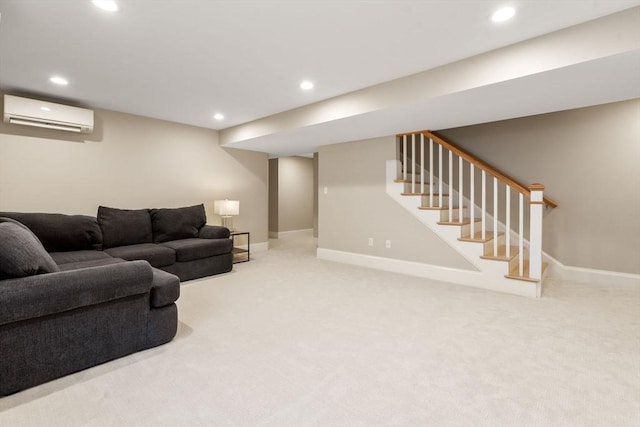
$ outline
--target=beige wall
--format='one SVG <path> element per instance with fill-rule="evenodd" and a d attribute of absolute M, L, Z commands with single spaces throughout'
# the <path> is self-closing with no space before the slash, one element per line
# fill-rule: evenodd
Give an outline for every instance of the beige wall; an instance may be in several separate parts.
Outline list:
<path fill-rule="evenodd" d="M 295 156 L 293 157 L 287 157 L 278 159 L 278 232 L 282 232 L 307 229 L 313 229 L 313 159 L 304 157 Z"/>
<path fill-rule="evenodd" d="M 276 237 L 279 229 L 279 218 L 278 214 L 279 200 L 279 188 L 278 173 L 279 159 L 275 159 L 269 159 L 269 216 L 268 229 L 269 233 L 276 233 L 276 234 L 269 237 Z"/>
<path fill-rule="evenodd" d="M 0 123 L 0 210 L 17 211 L 32 211 L 95 215 L 99 205 L 124 208 L 161 207 L 178 207 L 205 202 L 209 223 L 219 224 L 221 220 L 213 214 L 213 200 L 221 198 L 240 199 L 240 216 L 234 219 L 235 227 L 252 232 L 252 242 L 267 242 L 268 179 L 267 154 L 221 148 L 218 144 L 218 133 L 212 130 L 104 110 L 95 110 L 97 130 L 88 136 Z"/>
<path fill-rule="evenodd" d="M 322 248 L 404 260 L 455 268 L 474 269 L 467 261 L 386 194 L 385 173 L 387 160 L 395 158 L 395 138 L 391 136 L 370 140 L 323 146 L 319 152 L 319 231 L 318 246 Z M 391 249 L 384 248 L 386 239 L 391 240 Z M 374 239 L 374 246 L 370 247 L 367 242 L 370 237 Z"/>
<path fill-rule="evenodd" d="M 269 160 L 269 229 L 270 237 L 277 238 L 279 232 L 302 230 L 314 228 L 317 215 L 315 203 L 315 192 L 314 159 L 304 157 L 294 156 Z"/>
<path fill-rule="evenodd" d="M 316 151 L 313 156 L 313 236 L 317 238 L 318 236 L 318 198 L 319 192 L 318 184 L 319 155 Z"/>
<path fill-rule="evenodd" d="M 525 184 L 540 182 L 546 186 L 546 195 L 558 203 L 560 207 L 546 211 L 544 218 L 543 249 L 565 265 L 640 274 L 640 99 L 617 103 L 441 131 L 444 136 Z"/>

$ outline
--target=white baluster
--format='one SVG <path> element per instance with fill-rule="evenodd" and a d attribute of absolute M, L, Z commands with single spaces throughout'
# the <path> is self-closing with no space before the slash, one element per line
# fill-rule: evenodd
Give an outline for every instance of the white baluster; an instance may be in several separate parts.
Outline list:
<path fill-rule="evenodd" d="M 403 135 L 403 162 L 402 166 L 403 172 L 403 177 L 402 179 L 406 181 L 407 179 L 407 135 Z"/>
<path fill-rule="evenodd" d="M 443 206 L 442 200 L 443 186 L 442 172 L 443 158 L 443 149 L 442 145 L 438 144 L 439 166 L 438 176 L 439 186 L 439 207 Z"/>
<path fill-rule="evenodd" d="M 542 235 L 543 209 L 544 205 L 543 196 L 544 185 L 535 183 L 529 186 L 530 194 L 530 224 L 529 247 L 529 278 L 542 279 Z"/>
<path fill-rule="evenodd" d="M 493 199 L 494 197 L 493 204 L 493 231 L 494 235 L 493 246 L 494 256 L 498 256 L 498 240 L 497 236 L 498 226 L 498 181 L 495 176 L 493 179 Z"/>
<path fill-rule="evenodd" d="M 429 186 L 430 190 L 429 191 L 429 207 L 433 207 L 433 193 L 434 177 L 434 173 L 433 150 L 433 141 L 430 137 L 429 140 L 429 174 L 430 172 Z"/>
<path fill-rule="evenodd" d="M 506 224 L 505 228 L 506 256 L 510 258 L 510 221 L 511 217 L 510 208 L 510 197 L 511 193 L 509 185 L 505 185 L 505 202 L 506 206 L 505 211 Z"/>
<path fill-rule="evenodd" d="M 453 183 L 453 153 L 447 149 L 448 155 L 448 174 L 449 196 L 449 203 L 448 201 L 449 208 L 448 219 L 449 217 L 449 222 L 453 222 L 453 201 L 452 199 L 454 186 Z"/>
<path fill-rule="evenodd" d="M 518 269 L 519 276 L 523 276 L 524 268 L 524 241 L 523 232 L 524 234 L 523 225 L 523 194 L 519 192 L 519 242 L 518 246 L 519 256 L 519 271 Z"/>
<path fill-rule="evenodd" d="M 421 158 L 420 165 L 421 187 L 420 191 L 423 195 L 425 191 L 424 187 L 425 183 L 424 164 L 424 134 L 421 134 L 420 147 Z"/>
<path fill-rule="evenodd" d="M 482 196 L 481 203 L 481 237 L 483 241 L 486 240 L 486 171 L 482 170 L 481 177 L 481 192 L 482 190 L 481 198 Z"/>
<path fill-rule="evenodd" d="M 458 216 L 458 220 L 461 224 L 463 220 L 463 160 L 461 156 L 458 156 L 459 182 L 459 188 L 458 190 L 459 194 L 459 198 L 458 202 L 459 206 Z"/>
<path fill-rule="evenodd" d="M 469 163 L 470 167 L 470 234 L 471 238 L 474 239 L 475 237 L 475 223 L 474 219 L 475 215 L 475 168 L 473 163 Z"/>
<path fill-rule="evenodd" d="M 416 181 L 415 183 L 416 171 L 416 156 L 415 149 L 416 147 L 415 134 L 416 133 L 412 134 L 412 172 L 411 193 L 414 194 L 415 192 L 415 187 Z"/>

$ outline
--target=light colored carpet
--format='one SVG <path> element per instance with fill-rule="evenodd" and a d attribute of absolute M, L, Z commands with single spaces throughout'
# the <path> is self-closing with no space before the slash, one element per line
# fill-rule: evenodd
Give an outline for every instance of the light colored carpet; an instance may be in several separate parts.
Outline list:
<path fill-rule="evenodd" d="M 183 284 L 179 307 L 180 326 L 176 339 L 167 345 L 130 356 L 0 399 L 0 426 L 258 426 L 262 427 L 493 426 L 640 426 L 640 290 L 555 282 L 546 287 L 539 301 L 317 260 L 312 238 L 289 237 L 273 242 L 271 251 L 255 255 L 251 262 L 236 265 L 233 273 Z"/>

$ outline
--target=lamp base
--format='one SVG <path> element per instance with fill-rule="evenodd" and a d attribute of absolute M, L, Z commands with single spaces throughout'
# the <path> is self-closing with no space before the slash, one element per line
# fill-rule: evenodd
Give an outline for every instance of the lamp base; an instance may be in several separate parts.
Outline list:
<path fill-rule="evenodd" d="M 231 231 L 234 231 L 233 224 L 233 217 L 231 216 L 222 216 L 222 226 L 227 228 Z"/>

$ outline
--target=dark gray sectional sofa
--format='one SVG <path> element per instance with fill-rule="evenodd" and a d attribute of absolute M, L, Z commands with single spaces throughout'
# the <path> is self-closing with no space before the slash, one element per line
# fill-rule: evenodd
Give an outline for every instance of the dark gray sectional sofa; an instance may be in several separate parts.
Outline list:
<path fill-rule="evenodd" d="M 232 246 L 227 228 L 207 225 L 203 205 L 184 208 L 125 210 L 100 207 L 97 217 L 41 213 L 0 212 L 0 397 L 128 354 L 170 342 L 177 330 L 177 308 L 175 302 L 179 298 L 180 282 L 232 270 Z"/>
<path fill-rule="evenodd" d="M 147 209 L 127 210 L 99 206 L 97 217 L 43 213 L 0 212 L 0 217 L 11 218 L 27 226 L 39 239 L 57 264 L 73 263 L 75 267 L 82 267 L 84 261 L 89 265 L 101 264 L 101 260 L 113 258 L 128 260 L 146 260 L 152 266 L 176 275 L 181 281 L 185 281 L 230 271 L 232 267 L 233 256 L 229 230 L 223 227 L 206 225 L 205 207 L 201 204 L 189 207 L 169 209 Z"/>

